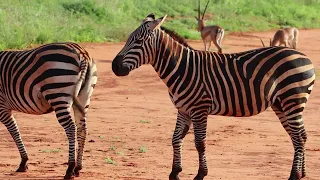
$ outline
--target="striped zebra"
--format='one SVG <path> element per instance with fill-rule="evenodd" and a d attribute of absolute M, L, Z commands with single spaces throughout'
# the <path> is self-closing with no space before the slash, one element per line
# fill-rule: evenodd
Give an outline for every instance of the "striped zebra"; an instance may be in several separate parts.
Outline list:
<path fill-rule="evenodd" d="M 297 180 L 302 178 L 306 175 L 305 166 L 305 144 L 307 137 L 302 117 L 302 113 L 313 86 L 315 79 L 314 67 L 311 61 L 303 54 L 295 50 L 282 47 L 269 47 L 233 54 L 224 54 L 194 50 L 183 46 L 159 28 L 167 16 L 155 20 L 154 15 L 150 13 L 148 20 L 142 23 L 129 37 L 125 45 L 112 62 L 112 70 L 116 76 L 127 76 L 129 72 L 144 64 L 151 64 L 159 76 L 167 86 L 171 100 L 177 109 L 177 121 L 172 140 L 174 152 L 172 169 L 169 180 L 179 180 L 178 174 L 182 171 L 181 158 L 181 149 L 183 140 L 192 122 L 194 127 L 195 144 L 199 157 L 199 168 L 195 180 L 202 180 L 208 173 L 205 153 L 206 147 L 206 139 L 207 119 L 208 115 L 216 115 L 242 117 L 254 116 L 271 107 L 280 120 L 282 125 L 291 138 L 294 148 L 294 156 L 292 168 L 289 180 Z"/>
<path fill-rule="evenodd" d="M 82 168 L 82 157 L 87 133 L 86 118 L 92 92 L 97 80 L 96 70 L 96 66 L 86 50 L 79 45 L 74 43 L 55 43 L 45 45 L 25 51 L 4 51 L 0 52 L 0 67 L 1 71 L 0 78 L 0 121 L 4 124 L 14 140 L 20 153 L 21 162 L 16 172 L 24 172 L 29 168 L 27 167 L 28 155 L 26 149 L 22 141 L 18 127 L 12 113 L 13 110 L 29 114 L 33 114 L 37 115 L 49 113 L 54 111 L 59 123 L 65 130 L 69 143 L 69 152 L 68 167 L 64 179 L 72 179 L 74 174 L 79 176 L 79 172 Z M 78 143 L 77 162 L 75 159 L 75 144 L 76 136 Z M 73 107 L 75 123 L 71 117 L 71 107 Z"/>

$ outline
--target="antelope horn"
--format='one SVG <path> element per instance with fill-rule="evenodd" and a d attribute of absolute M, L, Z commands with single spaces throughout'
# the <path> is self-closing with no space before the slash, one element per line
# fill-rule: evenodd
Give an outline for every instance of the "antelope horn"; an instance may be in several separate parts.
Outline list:
<path fill-rule="evenodd" d="M 265 46 L 265 45 L 262 39 L 260 38 L 258 39 L 260 39 L 263 46 L 264 48 Z"/>
<path fill-rule="evenodd" d="M 203 14 L 202 19 L 204 19 L 204 16 L 208 5 L 210 0 L 208 0 L 205 8 Z"/>
<path fill-rule="evenodd" d="M 200 0 L 198 2 L 198 18 L 200 21 Z"/>

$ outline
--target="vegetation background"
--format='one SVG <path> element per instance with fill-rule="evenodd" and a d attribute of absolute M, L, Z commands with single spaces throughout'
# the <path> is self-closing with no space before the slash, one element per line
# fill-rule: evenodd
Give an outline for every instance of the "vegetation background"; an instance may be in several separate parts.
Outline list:
<path fill-rule="evenodd" d="M 126 40 L 128 34 L 134 30 L 145 16 L 152 12 L 158 17 L 168 14 L 169 17 L 163 26 L 174 30 L 186 38 L 191 39 L 200 39 L 200 34 L 196 31 L 197 23 L 194 17 L 197 15 L 198 0 L 1 0 L 0 7 L 0 49 L 19 49 L 28 47 L 34 44 L 39 44 L 62 41 L 87 42 L 109 42 L 122 41 Z M 211 0 L 206 13 L 207 24 L 212 25 L 216 24 L 221 26 L 228 32 L 264 31 L 285 26 L 294 26 L 300 28 L 320 28 L 320 0 Z M 203 10 L 207 0 L 201 0 L 201 10 Z"/>

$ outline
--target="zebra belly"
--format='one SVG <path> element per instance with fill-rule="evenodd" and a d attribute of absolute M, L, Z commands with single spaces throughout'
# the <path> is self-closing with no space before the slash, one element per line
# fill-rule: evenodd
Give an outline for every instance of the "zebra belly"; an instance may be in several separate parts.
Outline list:
<path fill-rule="evenodd" d="M 223 103 L 218 106 L 215 105 L 217 104 L 212 104 L 212 110 L 210 111 L 210 115 L 231 116 L 232 117 L 248 117 L 253 116 L 259 114 L 264 111 L 270 106 L 268 105 L 267 107 L 263 107 L 263 109 L 253 108 L 251 107 L 247 104 L 242 104 L 238 102 L 234 103 L 237 104 L 235 107 L 231 106 L 227 106 L 227 104 Z M 255 105 L 257 108 L 257 106 L 262 107 L 261 105 Z M 265 101 L 262 103 L 266 103 Z M 268 104 L 270 104 L 269 102 Z"/>
<path fill-rule="evenodd" d="M 19 103 L 16 101 L 9 100 L 8 104 L 10 107 L 10 109 L 28 114 L 33 114 L 37 115 L 49 113 L 53 111 L 52 107 L 51 106 L 39 90 L 33 89 L 32 96 L 32 97 L 26 94 L 21 95 L 19 98 Z M 23 97 L 25 98 L 20 98 Z"/>

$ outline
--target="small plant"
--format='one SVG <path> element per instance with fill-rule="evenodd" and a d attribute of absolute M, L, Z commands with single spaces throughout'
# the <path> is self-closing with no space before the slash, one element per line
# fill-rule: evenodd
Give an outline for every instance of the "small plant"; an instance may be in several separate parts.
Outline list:
<path fill-rule="evenodd" d="M 125 154 L 124 153 L 120 151 L 119 151 L 117 152 L 116 153 L 116 154 L 121 156 Z"/>
<path fill-rule="evenodd" d="M 108 164 L 118 165 L 117 164 L 112 158 L 108 157 L 105 159 L 105 162 Z"/>
<path fill-rule="evenodd" d="M 99 138 L 104 139 L 105 137 L 101 135 L 100 134 Z"/>
<path fill-rule="evenodd" d="M 111 138 L 115 140 L 120 140 L 122 138 L 118 136 L 114 136 L 114 137 Z"/>
<path fill-rule="evenodd" d="M 61 149 L 57 148 L 58 149 L 49 149 L 41 150 L 41 152 L 46 153 L 57 153 L 61 152 Z"/>
<path fill-rule="evenodd" d="M 113 151 L 114 151 L 118 148 L 115 146 L 111 146 L 109 149 Z"/>
<path fill-rule="evenodd" d="M 144 146 L 140 146 L 139 151 L 141 153 L 146 153 L 148 150 L 148 148 Z"/>
<path fill-rule="evenodd" d="M 140 120 L 140 123 L 150 123 L 150 121 L 146 120 Z"/>

